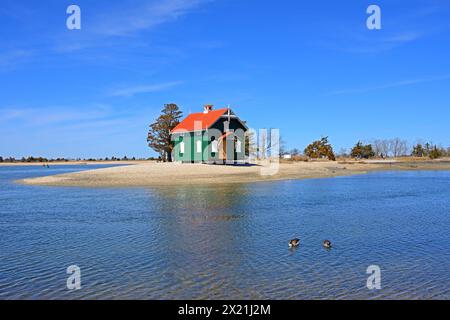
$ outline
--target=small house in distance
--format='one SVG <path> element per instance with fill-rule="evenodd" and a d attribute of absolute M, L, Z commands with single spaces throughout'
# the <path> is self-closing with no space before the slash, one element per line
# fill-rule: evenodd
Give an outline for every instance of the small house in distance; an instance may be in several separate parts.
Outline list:
<path fill-rule="evenodd" d="M 229 108 L 214 110 L 212 105 L 205 105 L 203 112 L 190 114 L 178 125 L 171 132 L 174 143 L 173 158 L 176 162 L 191 163 L 236 163 L 245 161 L 245 133 L 248 129 L 245 123 Z"/>

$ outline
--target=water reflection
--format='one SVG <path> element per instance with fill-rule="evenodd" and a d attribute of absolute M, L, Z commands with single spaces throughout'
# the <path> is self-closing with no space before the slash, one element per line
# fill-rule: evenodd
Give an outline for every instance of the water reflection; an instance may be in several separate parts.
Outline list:
<path fill-rule="evenodd" d="M 171 273 L 172 281 L 187 284 L 195 284 L 199 291 L 200 295 L 206 298 L 208 294 L 222 295 L 221 289 L 238 284 L 239 278 L 239 268 L 245 268 L 245 256 L 250 253 L 245 250 L 251 240 L 251 235 L 248 231 L 252 222 L 253 215 L 250 208 L 246 202 L 249 186 L 240 186 L 200 187 L 194 188 L 190 187 L 162 188 L 146 191 L 151 198 L 157 197 L 159 205 L 159 212 L 164 215 L 164 219 L 159 220 L 160 226 L 160 232 L 163 236 L 161 245 L 165 245 L 167 252 L 159 258 L 164 260 L 168 268 L 178 271 Z"/>

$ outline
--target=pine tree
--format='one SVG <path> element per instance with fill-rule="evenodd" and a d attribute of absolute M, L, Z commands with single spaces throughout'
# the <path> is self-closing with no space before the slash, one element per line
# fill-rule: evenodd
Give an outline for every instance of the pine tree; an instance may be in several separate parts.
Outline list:
<path fill-rule="evenodd" d="M 361 142 L 359 141 L 353 148 L 351 151 L 351 157 L 360 159 L 362 158 L 367 159 L 375 156 L 375 152 L 374 152 L 371 144 L 365 145 Z"/>
<path fill-rule="evenodd" d="M 328 137 L 324 137 L 320 139 L 322 140 L 315 141 L 306 147 L 304 151 L 305 155 L 311 158 L 327 158 L 330 160 L 335 161 L 336 159 L 331 145 L 328 141 Z"/>
<path fill-rule="evenodd" d="M 426 152 L 426 151 L 420 143 L 413 147 L 413 150 L 412 155 L 416 157 L 423 157 L 427 155 Z"/>
<path fill-rule="evenodd" d="M 182 117 L 182 113 L 176 104 L 166 104 L 160 115 L 156 121 L 150 125 L 150 129 L 148 133 L 147 140 L 149 147 L 159 153 L 164 161 L 172 162 L 172 151 L 174 147 L 170 132 L 180 123 L 180 118 Z"/>
<path fill-rule="evenodd" d="M 436 146 L 434 146 L 430 152 L 429 157 L 432 159 L 437 159 L 443 156 L 443 153 L 441 149 Z"/>

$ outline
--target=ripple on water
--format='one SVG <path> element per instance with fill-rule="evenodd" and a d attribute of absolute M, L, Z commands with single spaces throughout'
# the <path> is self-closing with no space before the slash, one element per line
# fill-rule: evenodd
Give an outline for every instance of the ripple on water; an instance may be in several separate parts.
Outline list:
<path fill-rule="evenodd" d="M 346 178 L 265 183 L 250 185 L 210 187 L 184 187 L 153 189 L 96 189 L 31 187 L 12 184 L 10 181 L 39 173 L 29 169 L 3 171 L 0 167 L 0 299 L 279 299 L 449 299 L 450 225 L 449 205 L 450 173 L 443 172 L 399 173 L 380 173 Z M 82 290 L 70 292 L 66 289 L 66 268 L 74 263 L 82 269 Z M 380 265 L 382 272 L 382 291 L 369 291 L 366 287 L 367 267 L 373 264 Z M 287 241 L 294 237 L 301 237 L 300 248 L 288 250 Z M 325 237 L 333 242 L 332 250 L 325 250 L 321 244 Z"/>

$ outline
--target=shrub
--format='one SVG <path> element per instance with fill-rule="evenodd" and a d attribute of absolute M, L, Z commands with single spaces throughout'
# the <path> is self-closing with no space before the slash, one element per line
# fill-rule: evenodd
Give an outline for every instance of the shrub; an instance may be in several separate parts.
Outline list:
<path fill-rule="evenodd" d="M 432 159 L 436 159 L 440 158 L 444 155 L 443 151 L 435 146 L 434 147 L 431 151 L 429 155 L 430 158 Z"/>
<path fill-rule="evenodd" d="M 311 158 L 317 159 L 322 158 L 327 158 L 330 160 L 335 161 L 336 159 L 333 149 L 331 145 L 328 141 L 328 137 L 324 137 L 319 140 L 315 141 L 309 145 L 305 148 L 304 153 L 307 156 Z"/>
<path fill-rule="evenodd" d="M 362 158 L 367 159 L 371 158 L 375 156 L 375 152 L 374 152 L 371 144 L 363 145 L 363 143 L 359 141 L 353 148 L 351 151 L 351 157 L 360 159 Z"/>

